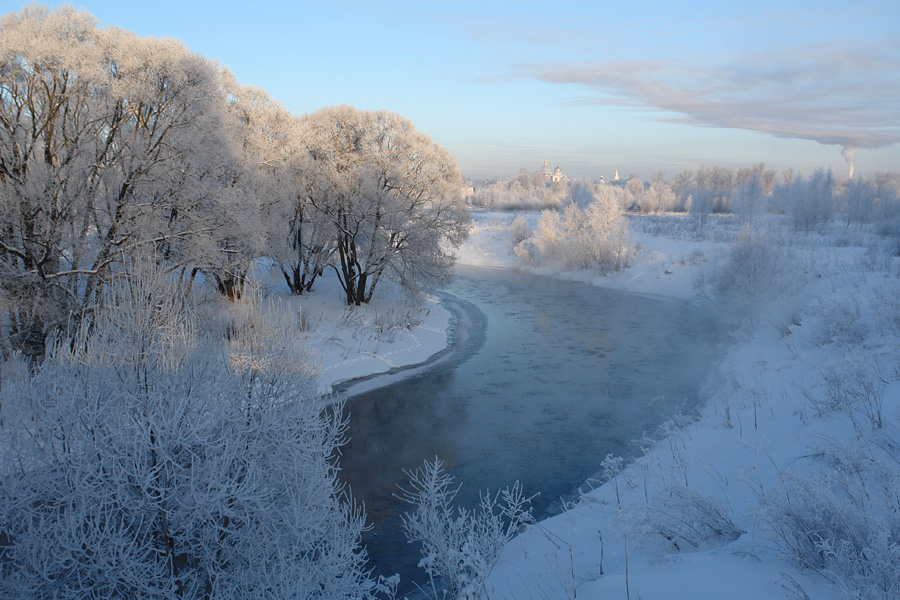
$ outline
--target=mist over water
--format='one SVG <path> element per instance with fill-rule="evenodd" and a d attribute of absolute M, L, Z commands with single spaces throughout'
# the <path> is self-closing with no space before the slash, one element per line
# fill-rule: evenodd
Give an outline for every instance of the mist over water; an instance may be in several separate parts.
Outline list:
<path fill-rule="evenodd" d="M 403 592 L 415 581 L 424 582 L 424 575 L 417 567 L 419 547 L 405 542 L 398 514 L 411 508 L 392 496 L 407 479 L 402 469 L 413 469 L 438 455 L 462 488 L 456 501 L 468 507 L 477 504 L 479 491 L 501 489 L 520 480 L 527 494 L 541 493 L 533 502 L 537 518 L 554 512 L 560 500 L 597 472 L 606 454 L 635 455 L 639 450 L 633 441 L 654 430 L 679 407 L 688 410 L 695 406 L 714 362 L 720 338 L 715 322 L 683 305 L 507 270 L 462 266 L 447 291 L 467 306 L 470 333 L 463 352 L 430 372 L 351 398 L 346 405 L 350 418 L 349 442 L 343 449 L 342 474 L 356 500 L 363 502 L 374 529 L 364 536 L 378 574 L 401 573 Z"/>

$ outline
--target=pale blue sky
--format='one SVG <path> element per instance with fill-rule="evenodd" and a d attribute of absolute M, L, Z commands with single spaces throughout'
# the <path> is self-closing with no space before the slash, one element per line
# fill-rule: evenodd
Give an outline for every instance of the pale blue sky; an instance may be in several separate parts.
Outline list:
<path fill-rule="evenodd" d="M 262 87 L 298 115 L 340 102 L 370 109 L 385 108 L 403 114 L 455 155 L 465 175 L 478 178 L 512 176 L 521 168 L 538 169 L 545 158 L 575 178 L 635 174 L 648 178 L 659 168 L 670 177 L 682 169 L 715 164 L 742 166 L 764 161 L 773 168 L 795 167 L 807 173 L 819 166 L 832 167 L 840 177 L 848 174 L 841 147 L 855 147 L 856 174 L 900 170 L 900 3 L 894 1 L 830 2 L 756 0 L 742 3 L 636 1 L 628 4 L 597 2 L 355 2 L 227 2 L 88 0 L 73 2 L 101 19 L 144 35 L 177 37 L 193 50 L 229 66 L 240 82 Z M 0 0 L 3 14 L 24 4 Z"/>

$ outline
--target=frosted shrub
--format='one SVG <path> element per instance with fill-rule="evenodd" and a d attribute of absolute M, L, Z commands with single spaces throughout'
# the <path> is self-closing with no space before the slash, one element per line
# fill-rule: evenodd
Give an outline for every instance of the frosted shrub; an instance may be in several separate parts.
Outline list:
<path fill-rule="evenodd" d="M 517 533 L 524 524 L 532 522 L 530 499 L 525 497 L 519 484 L 493 495 L 489 492 L 482 494 L 479 508 L 472 510 L 453 506 L 453 501 L 460 487 L 454 487 L 454 478 L 443 470 L 443 464 L 437 457 L 434 462 L 426 461 L 422 467 L 406 474 L 410 477 L 409 488 L 403 490 L 399 497 L 416 507 L 415 511 L 401 516 L 409 542 L 422 542 L 422 558 L 418 565 L 429 575 L 430 589 L 428 593 L 434 598 L 449 597 L 455 599 L 473 599 L 487 597 L 487 579 L 503 548 Z"/>
<path fill-rule="evenodd" d="M 662 495 L 653 498 L 651 503 L 637 510 L 633 516 L 633 530 L 641 544 L 650 547 L 660 547 L 665 551 L 691 551 L 714 544 L 732 542 L 745 532 L 736 527 L 720 503 L 687 486 L 674 484 L 667 485 Z"/>
<path fill-rule="evenodd" d="M 539 218 L 533 240 L 538 260 L 549 263 L 555 263 L 569 269 L 585 269 L 598 268 L 605 271 L 619 270 L 627 266 L 633 254 L 633 248 L 629 242 L 627 223 L 614 202 L 604 197 L 599 197 L 586 207 L 582 208 L 573 203 L 567 204 L 562 215 L 557 211 L 544 211 Z"/>
<path fill-rule="evenodd" d="M 856 298 L 850 297 L 843 297 L 828 302 L 822 314 L 824 328 L 821 334 L 823 343 L 832 343 L 839 346 L 861 345 L 869 332 L 861 319 L 861 308 Z"/>
<path fill-rule="evenodd" d="M 856 428 L 867 426 L 880 429 L 885 423 L 883 411 L 884 399 L 884 390 L 889 380 L 889 366 L 885 364 L 888 359 L 869 353 L 853 353 L 820 372 L 824 399 L 824 406 L 832 410 L 839 410 L 847 414 Z"/>
<path fill-rule="evenodd" d="M 522 260 L 525 264 L 532 265 L 536 265 L 540 252 L 532 239 L 527 239 L 520 242 L 514 249 L 514 254 Z"/>
<path fill-rule="evenodd" d="M 796 273 L 791 268 L 789 258 L 783 248 L 773 243 L 764 232 L 745 228 L 729 249 L 724 261 L 718 261 L 702 273 L 697 285 L 700 292 L 740 321 L 745 321 L 753 331 L 761 316 L 770 305 L 788 300 L 796 283 Z"/>
<path fill-rule="evenodd" d="M 421 323 L 422 319 L 422 306 L 413 300 L 408 299 L 392 304 L 375 305 L 372 312 L 371 336 L 376 340 L 391 343 L 400 335 Z"/>
<path fill-rule="evenodd" d="M 509 232 L 511 247 L 515 249 L 519 244 L 528 239 L 531 235 L 531 228 L 525 215 L 519 213 L 511 223 L 509 227 Z"/>
<path fill-rule="evenodd" d="M 533 239 L 537 252 L 542 259 L 552 262 L 561 260 L 563 256 L 564 246 L 564 231 L 561 222 L 559 210 L 543 210 L 538 220 Z"/>
<path fill-rule="evenodd" d="M 846 597 L 885 600 L 900 597 L 900 579 L 896 576 L 900 565 L 900 483 L 895 468 L 897 440 L 892 438 L 882 447 L 893 448 L 893 456 L 883 452 L 876 437 L 876 444 L 870 444 L 863 448 L 830 448 L 820 456 L 830 463 L 830 469 L 823 475 L 785 475 L 783 485 L 762 498 L 763 514 L 779 549 L 800 567 L 818 571 L 842 588 Z"/>
<path fill-rule="evenodd" d="M 872 301 L 872 307 L 876 322 L 881 328 L 896 335 L 900 333 L 900 284 L 896 281 L 889 281 L 877 288 Z"/>
<path fill-rule="evenodd" d="M 258 304 L 241 304 L 225 329 L 205 335 L 183 294 L 148 263 L 114 285 L 91 327 L 83 326 L 75 338 L 55 343 L 38 369 L 15 382 L 3 382 L 0 433 L 0 531 L 8 541 L 0 561 L 0 597 L 11 598 L 371 598 L 377 587 L 365 569 L 365 554 L 358 544 L 365 517 L 342 496 L 332 460 L 346 428 L 339 407 L 328 408 L 328 399 L 314 396 L 315 382 L 289 315 L 274 306 L 263 315 Z"/>

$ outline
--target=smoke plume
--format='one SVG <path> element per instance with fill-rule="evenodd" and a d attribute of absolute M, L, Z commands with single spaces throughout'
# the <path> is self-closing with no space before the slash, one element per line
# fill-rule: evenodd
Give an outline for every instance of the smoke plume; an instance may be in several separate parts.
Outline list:
<path fill-rule="evenodd" d="M 849 165 L 849 174 L 848 178 L 852 178 L 854 173 L 854 169 L 855 149 L 851 147 L 846 147 L 846 146 L 842 148 L 841 153 L 844 157 L 846 161 Z"/>

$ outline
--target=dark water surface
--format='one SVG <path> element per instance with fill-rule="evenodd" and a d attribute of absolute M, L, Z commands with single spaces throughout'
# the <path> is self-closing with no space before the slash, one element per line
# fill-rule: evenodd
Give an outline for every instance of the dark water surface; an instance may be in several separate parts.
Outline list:
<path fill-rule="evenodd" d="M 363 537 L 378 574 L 400 573 L 407 591 L 412 581 L 425 581 L 417 567 L 419 549 L 405 542 L 398 514 L 411 508 L 394 498 L 398 484 L 407 482 L 402 469 L 414 469 L 438 455 L 463 487 L 456 500 L 468 506 L 476 504 L 479 490 L 504 488 L 519 480 L 529 495 L 540 492 L 534 503 L 537 518 L 552 513 L 566 495 L 597 473 L 606 454 L 635 455 L 638 449 L 632 441 L 654 430 L 679 407 L 695 407 L 712 368 L 720 342 L 715 322 L 688 306 L 502 269 L 458 267 L 455 282 L 445 290 L 461 304 L 466 337 L 448 361 L 406 380 L 349 398 L 346 408 L 350 416 L 349 443 L 344 447 L 341 468 L 355 500 L 363 502 L 374 529 Z"/>

